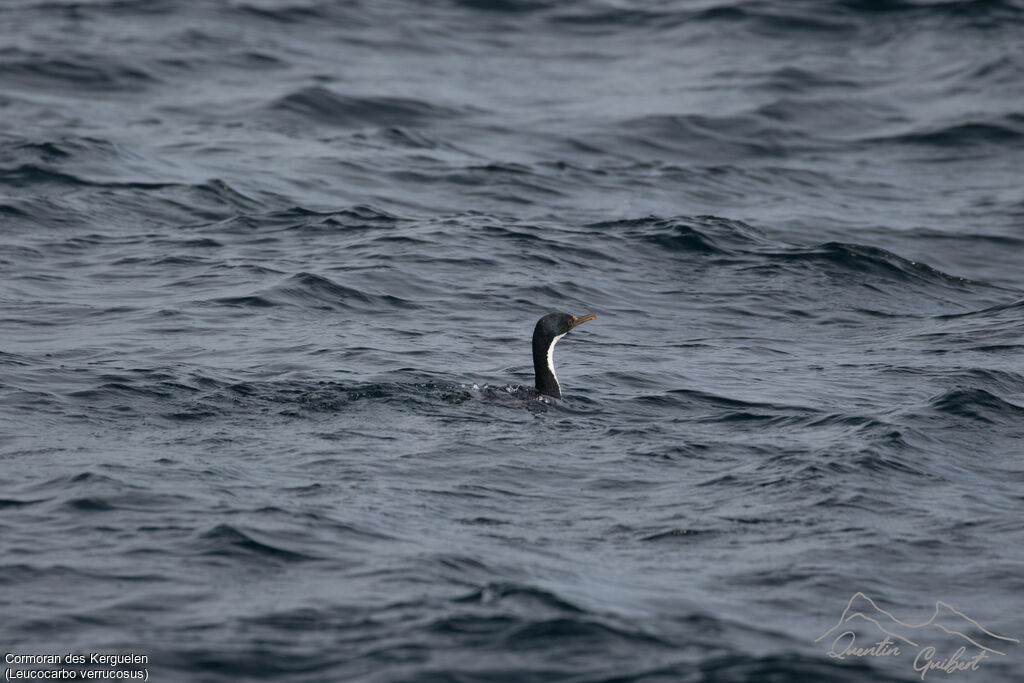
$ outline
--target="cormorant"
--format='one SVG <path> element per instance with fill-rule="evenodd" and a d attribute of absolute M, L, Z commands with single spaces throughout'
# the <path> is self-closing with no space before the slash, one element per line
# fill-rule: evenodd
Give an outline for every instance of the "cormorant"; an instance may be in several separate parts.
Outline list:
<path fill-rule="evenodd" d="M 541 317 L 535 326 L 532 342 L 532 347 L 536 381 L 535 386 L 539 394 L 546 395 L 561 399 L 562 395 L 553 367 L 553 353 L 555 344 L 572 329 L 581 324 L 596 318 L 593 314 L 577 317 L 566 313 L 554 312 Z"/>

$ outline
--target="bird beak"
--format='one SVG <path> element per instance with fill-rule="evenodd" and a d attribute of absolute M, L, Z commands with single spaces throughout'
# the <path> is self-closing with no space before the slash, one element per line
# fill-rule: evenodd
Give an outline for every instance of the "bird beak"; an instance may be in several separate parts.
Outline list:
<path fill-rule="evenodd" d="M 589 314 L 581 317 L 572 316 L 572 320 L 569 328 L 570 330 L 583 323 L 592 320 L 596 319 L 596 315 Z"/>

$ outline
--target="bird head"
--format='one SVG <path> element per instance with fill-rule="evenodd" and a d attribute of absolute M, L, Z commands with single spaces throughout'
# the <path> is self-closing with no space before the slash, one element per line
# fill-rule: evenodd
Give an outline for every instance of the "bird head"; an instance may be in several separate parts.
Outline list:
<path fill-rule="evenodd" d="M 570 314 L 559 312 L 554 312 L 543 316 L 537 323 L 535 330 L 535 336 L 539 334 L 545 337 L 552 338 L 561 337 L 577 326 L 585 322 L 596 319 L 596 315 L 590 314 L 578 317 Z"/>

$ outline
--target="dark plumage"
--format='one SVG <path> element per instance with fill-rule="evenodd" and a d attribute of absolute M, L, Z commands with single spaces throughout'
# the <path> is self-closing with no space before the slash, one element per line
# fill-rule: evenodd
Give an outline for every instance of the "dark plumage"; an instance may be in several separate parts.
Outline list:
<path fill-rule="evenodd" d="M 532 345 L 537 391 L 541 394 L 561 399 L 562 395 L 553 367 L 553 351 L 555 343 L 573 328 L 597 317 L 593 314 L 578 317 L 565 313 L 555 312 L 543 316 L 536 324 L 533 336 Z"/>

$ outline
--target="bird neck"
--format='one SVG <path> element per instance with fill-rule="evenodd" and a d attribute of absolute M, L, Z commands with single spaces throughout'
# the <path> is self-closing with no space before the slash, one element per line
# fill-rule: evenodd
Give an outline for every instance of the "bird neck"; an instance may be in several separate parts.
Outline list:
<path fill-rule="evenodd" d="M 539 393 L 557 398 L 562 398 L 559 384 L 555 375 L 553 364 L 553 353 L 555 344 L 564 334 L 553 337 L 535 334 L 533 338 L 533 354 L 535 373 L 535 386 Z"/>

